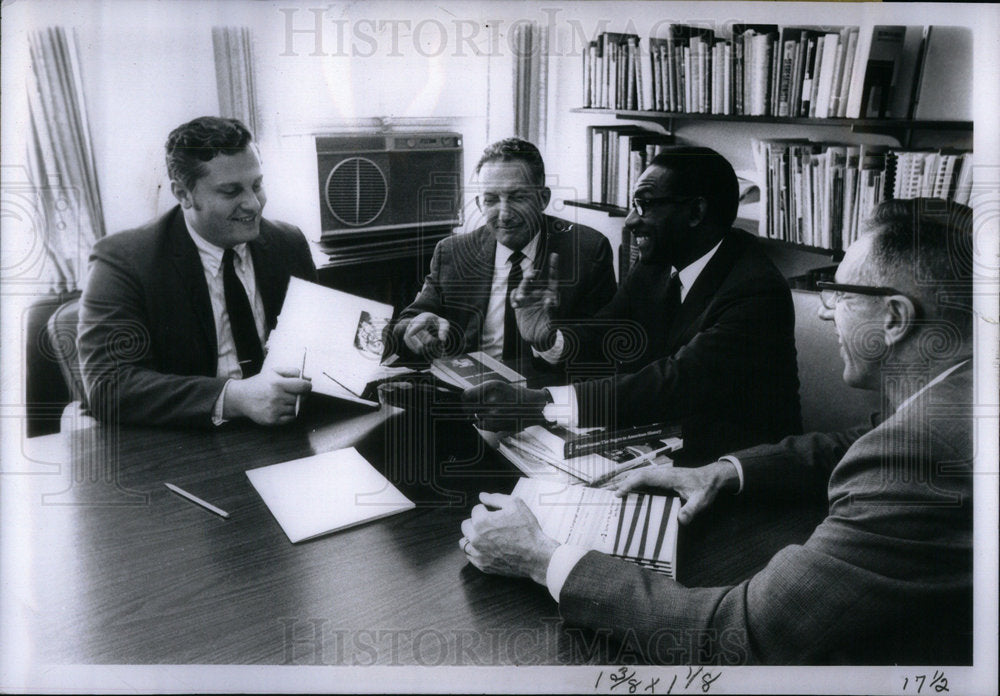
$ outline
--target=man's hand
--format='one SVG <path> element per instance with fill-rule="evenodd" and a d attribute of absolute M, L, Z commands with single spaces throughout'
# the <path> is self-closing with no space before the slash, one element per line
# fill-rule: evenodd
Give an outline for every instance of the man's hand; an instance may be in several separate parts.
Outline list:
<path fill-rule="evenodd" d="M 539 272 L 532 268 L 527 271 L 518 287 L 511 293 L 511 305 L 514 309 L 519 332 L 523 338 L 539 351 L 545 351 L 552 347 L 556 332 L 552 324 L 554 310 L 558 305 L 559 299 L 557 289 L 558 254 L 551 253 L 548 260 L 548 279 L 545 284 L 538 280 Z"/>
<path fill-rule="evenodd" d="M 311 391 L 311 381 L 298 377 L 298 371 L 293 369 L 274 370 L 266 369 L 256 375 L 246 379 L 229 381 L 223 406 L 223 416 L 226 420 L 241 417 L 246 417 L 259 424 L 269 425 L 289 423 L 296 418 L 295 409 L 296 398 Z"/>
<path fill-rule="evenodd" d="M 734 465 L 727 461 L 720 461 L 697 468 L 684 468 L 668 466 L 655 466 L 642 468 L 632 472 L 617 486 L 616 495 L 621 497 L 630 492 L 644 488 L 653 488 L 676 492 L 685 502 L 678 513 L 678 521 L 682 524 L 687 524 L 699 513 L 713 502 L 720 491 L 728 490 L 735 494 L 739 486 L 738 476 Z"/>
<path fill-rule="evenodd" d="M 465 410 L 473 415 L 479 422 L 479 427 L 486 430 L 516 432 L 529 425 L 543 422 L 542 411 L 548 400 L 546 391 L 542 389 L 529 389 L 525 387 L 516 386 L 497 380 L 491 380 L 466 390 L 461 397 Z"/>
<path fill-rule="evenodd" d="M 408 349 L 422 358 L 429 361 L 441 356 L 447 339 L 450 324 L 447 320 L 431 312 L 423 312 L 409 321 L 404 333 L 404 343 Z"/>
<path fill-rule="evenodd" d="M 557 542 L 543 533 L 534 515 L 521 499 L 506 495 L 493 493 L 480 493 L 480 504 L 473 507 L 470 518 L 462 522 L 461 529 L 464 536 L 460 544 L 470 562 L 484 572 L 517 577 L 529 577 L 544 586 L 549 562 L 553 553 L 558 546 Z"/>

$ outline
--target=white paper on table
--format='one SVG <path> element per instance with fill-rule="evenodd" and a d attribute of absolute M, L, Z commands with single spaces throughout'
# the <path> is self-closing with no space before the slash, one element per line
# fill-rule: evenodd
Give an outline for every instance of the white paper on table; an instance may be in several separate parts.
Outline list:
<path fill-rule="evenodd" d="M 247 476 L 292 543 L 337 531 L 368 521 L 388 516 L 416 506 L 409 500 L 352 447 L 246 471 Z"/>

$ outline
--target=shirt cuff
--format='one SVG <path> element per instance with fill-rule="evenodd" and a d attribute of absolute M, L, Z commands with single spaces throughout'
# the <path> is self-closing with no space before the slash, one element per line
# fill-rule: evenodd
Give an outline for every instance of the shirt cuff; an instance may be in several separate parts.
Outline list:
<path fill-rule="evenodd" d="M 219 426 L 227 422 L 229 422 L 223 417 L 224 411 L 224 403 L 228 388 L 229 385 L 232 380 L 228 379 L 214 405 L 212 416 L 212 422 L 214 426 Z"/>
<path fill-rule="evenodd" d="M 557 329 L 553 345 L 547 351 L 539 351 L 532 347 L 531 349 L 534 356 L 542 359 L 549 364 L 556 364 L 561 360 L 563 351 L 565 346 L 565 341 L 562 332 Z"/>
<path fill-rule="evenodd" d="M 542 416 L 546 421 L 556 423 L 563 426 L 575 427 L 579 421 L 577 399 L 575 389 L 571 386 L 545 387 L 553 401 L 545 405 L 542 411 Z"/>
<path fill-rule="evenodd" d="M 561 545 L 556 548 L 551 557 L 546 572 L 546 585 L 553 598 L 558 602 L 562 588 L 571 571 L 590 549 L 569 545 Z"/>
<path fill-rule="evenodd" d="M 731 463 L 735 467 L 737 474 L 739 483 L 739 487 L 735 495 L 741 494 L 744 486 L 744 475 L 741 463 L 735 456 L 730 455 L 726 455 L 719 458 L 719 461 L 723 461 Z"/>

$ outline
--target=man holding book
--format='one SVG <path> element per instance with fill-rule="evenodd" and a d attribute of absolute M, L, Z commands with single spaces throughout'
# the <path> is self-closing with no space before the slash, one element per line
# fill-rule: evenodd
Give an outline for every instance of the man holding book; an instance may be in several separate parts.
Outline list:
<path fill-rule="evenodd" d="M 740 495 L 772 504 L 781 499 L 826 491 L 830 511 L 804 544 L 785 547 L 758 574 L 734 587 L 691 588 L 605 555 L 556 543 L 544 535 L 521 500 L 487 493 L 462 526 L 462 546 L 472 564 L 487 572 L 528 576 L 548 586 L 566 621 L 634 638 L 649 660 L 666 661 L 663 651 L 687 630 L 713 636 L 679 660 L 719 662 L 738 654 L 748 663 L 972 664 L 972 482 L 973 450 L 971 209 L 931 198 L 882 203 L 875 211 L 867 233 L 848 249 L 832 283 L 824 284 L 822 317 L 836 323 L 846 383 L 859 388 L 880 389 L 889 407 L 880 424 L 842 433 L 805 435 L 740 451 L 697 469 L 653 467 L 631 473 L 618 487 L 619 494 L 648 487 L 675 492 L 687 501 L 679 516 L 683 525 L 722 495 Z"/>
<path fill-rule="evenodd" d="M 429 358 L 481 350 L 491 357 L 523 365 L 528 361 L 541 368 L 556 362 L 563 347 L 553 342 L 554 337 L 525 334 L 508 299 L 524 278 L 544 285 L 551 294 L 553 321 L 579 321 L 590 317 L 610 300 L 616 290 L 611 249 L 606 237 L 594 230 L 543 214 L 552 194 L 545 184 L 545 168 L 541 155 L 533 143 L 511 137 L 488 146 L 475 169 L 480 183 L 476 201 L 485 223 L 469 234 L 454 235 L 439 242 L 431 260 L 430 271 L 418 296 L 401 314 L 393 330 L 395 349 L 408 357 Z"/>
<path fill-rule="evenodd" d="M 637 181 L 625 229 L 637 242 L 640 259 L 610 302 L 589 321 L 556 325 L 550 312 L 551 298 L 545 287 L 524 285 L 515 295 L 519 323 L 530 336 L 554 336 L 573 386 L 530 391 L 492 382 L 466 394 L 472 409 L 487 420 L 515 404 L 562 425 L 619 428 L 657 421 L 681 425 L 687 453 L 707 459 L 733 449 L 772 441 L 801 431 L 794 331 L 794 310 L 787 282 L 761 249 L 753 235 L 731 228 L 738 208 L 738 180 L 727 159 L 705 147 L 673 147 L 656 156 Z M 611 373 L 609 377 L 590 379 L 593 375 Z"/>
<path fill-rule="evenodd" d="M 317 275 L 307 243 L 299 228 L 261 218 L 266 199 L 258 151 L 246 126 L 234 119 L 200 117 L 173 130 L 166 143 L 166 160 L 172 191 L 180 204 L 150 224 L 101 239 L 93 248 L 88 279 L 81 298 L 78 345 L 89 410 L 101 421 L 149 425 L 208 426 L 243 417 L 264 424 L 286 423 L 295 418 L 297 397 L 310 390 L 310 382 L 300 378 L 297 364 L 278 371 L 262 368 L 265 338 L 276 323 L 291 275 L 313 281 Z"/>

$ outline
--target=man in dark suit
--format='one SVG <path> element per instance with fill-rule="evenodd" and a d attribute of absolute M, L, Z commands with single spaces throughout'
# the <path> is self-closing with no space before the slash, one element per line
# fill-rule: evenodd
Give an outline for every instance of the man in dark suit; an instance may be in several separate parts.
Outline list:
<path fill-rule="evenodd" d="M 555 298 L 554 321 L 583 319 L 591 316 L 611 299 L 616 289 L 610 245 L 605 237 L 597 231 L 543 214 L 552 194 L 546 186 L 543 159 L 534 144 L 511 137 L 488 146 L 476 167 L 479 189 L 477 202 L 485 223 L 471 233 L 449 236 L 437 245 L 423 287 L 414 301 L 401 313 L 393 331 L 396 349 L 408 357 L 432 358 L 441 355 L 481 350 L 495 358 L 513 360 L 523 365 L 528 360 L 541 367 L 557 362 L 560 346 L 554 346 L 550 335 L 531 340 L 521 333 L 508 295 L 524 280 L 545 285 Z"/>
<path fill-rule="evenodd" d="M 772 503 L 777 498 L 827 491 L 830 513 L 804 544 L 782 548 L 762 571 L 735 587 L 685 588 L 673 580 L 597 553 L 558 544 L 544 535 L 521 500 L 487 493 L 463 525 L 462 545 L 472 563 L 488 572 L 529 576 L 549 587 L 566 621 L 635 638 L 649 659 L 663 662 L 687 630 L 706 635 L 682 661 L 782 663 L 972 664 L 972 479 L 973 451 L 971 209 L 930 199 L 885 202 L 875 212 L 867 234 L 848 249 L 833 282 L 825 285 L 821 316 L 836 322 L 847 384 L 882 391 L 889 409 L 880 425 L 837 434 L 809 434 L 742 451 L 699 469 L 651 467 L 633 473 L 617 487 L 620 493 L 650 486 L 674 491 L 686 499 L 680 520 L 683 525 L 724 491 Z"/>
<path fill-rule="evenodd" d="M 540 409 L 550 400 L 545 416 L 569 425 L 614 427 L 655 422 L 681 423 L 687 453 L 707 460 L 725 452 L 801 432 L 794 330 L 794 310 L 787 282 L 759 247 L 753 235 L 731 228 L 738 208 L 738 182 L 731 166 L 720 154 L 704 147 L 675 147 L 656 156 L 637 182 L 625 228 L 636 240 L 641 258 L 614 297 L 591 321 L 554 327 L 548 317 L 549 300 L 544 288 L 515 294 L 520 323 L 541 336 L 554 332 L 565 347 L 562 356 L 575 386 L 532 391 L 491 383 L 466 395 L 482 417 L 512 401 Z M 600 379 L 582 379 L 611 369 L 616 374 Z"/>
<path fill-rule="evenodd" d="M 104 422 L 156 425 L 205 426 L 244 417 L 265 425 L 294 420 L 296 398 L 310 389 L 309 381 L 298 378 L 297 368 L 261 371 L 266 337 L 275 325 L 291 275 L 315 281 L 315 269 L 306 240 L 297 228 L 261 218 L 266 199 L 258 154 L 249 131 L 237 120 L 204 116 L 176 128 L 166 141 L 166 159 L 172 190 L 180 204 L 148 225 L 104 238 L 94 246 L 80 310 L 78 345 L 89 409 Z"/>

